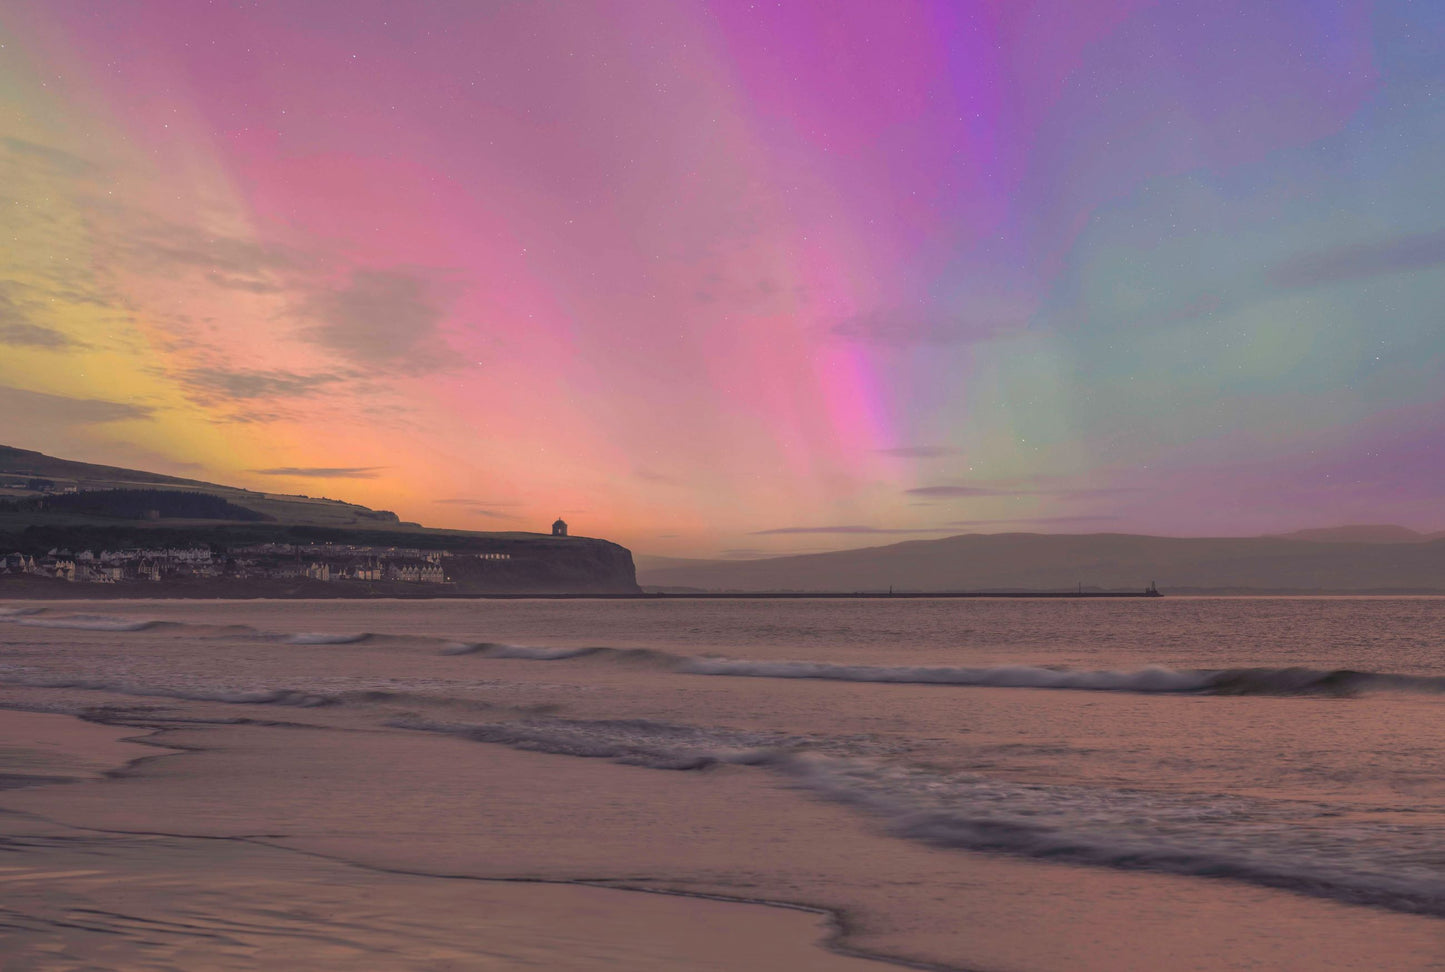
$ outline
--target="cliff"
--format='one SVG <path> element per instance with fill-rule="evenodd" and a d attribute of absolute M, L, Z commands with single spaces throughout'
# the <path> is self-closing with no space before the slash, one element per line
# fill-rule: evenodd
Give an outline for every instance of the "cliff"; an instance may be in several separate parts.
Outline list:
<path fill-rule="evenodd" d="M 494 533 L 429 529 L 400 521 L 394 513 L 335 500 L 259 492 L 114 467 L 91 465 L 0 445 L 0 597 L 429 597 L 499 595 L 622 595 L 639 593 L 631 551 L 607 540 L 520 532 Z M 137 555 L 120 567 L 116 582 L 96 582 L 94 568 L 75 569 L 76 582 L 55 579 L 67 554 L 156 550 L 157 556 Z M 388 568 L 426 565 L 443 570 L 448 583 L 400 579 L 404 572 Z M 44 571 L 6 567 L 6 554 L 45 559 L 54 550 Z M 161 551 L 207 548 L 214 557 L 201 565 L 168 556 Z M 294 576 L 314 563 L 326 563 L 331 580 Z M 384 581 L 357 567 L 379 568 Z M 278 548 L 254 555 L 257 547 Z"/>

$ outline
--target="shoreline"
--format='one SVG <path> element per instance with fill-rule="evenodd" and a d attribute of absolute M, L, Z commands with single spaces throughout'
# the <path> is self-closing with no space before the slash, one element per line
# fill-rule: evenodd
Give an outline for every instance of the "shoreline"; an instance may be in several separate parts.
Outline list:
<path fill-rule="evenodd" d="M 860 972 L 878 965 L 935 972 L 978 972 L 961 966 L 917 961 L 874 953 L 846 944 L 851 930 L 845 912 L 814 903 L 656 887 L 636 887 L 605 878 L 585 879 L 479 875 L 375 864 L 317 850 L 277 843 L 263 835 L 208 835 L 111 828 L 59 821 L 40 811 L 7 808 L 6 796 L 19 789 L 36 790 L 62 785 L 137 778 L 141 767 L 158 760 L 210 752 L 205 746 L 163 742 L 164 735 L 208 728 L 223 730 L 225 725 L 141 723 L 94 713 L 79 714 L 44 712 L 0 704 L 0 728 L 8 744 L 0 752 L 0 802 L 0 841 L 13 844 L 40 837 L 59 844 L 65 831 L 84 831 L 120 848 L 138 838 L 146 851 L 165 840 L 169 850 L 230 844 L 288 858 L 299 858 L 382 878 L 413 879 L 435 885 L 463 883 L 503 893 L 526 887 L 529 898 L 585 895 L 584 908 L 599 909 L 598 899 L 607 901 L 611 921 L 624 920 L 645 911 L 643 927 L 690 919 L 693 934 L 716 938 L 689 956 L 672 956 L 658 965 L 644 959 L 630 967 L 668 969 L 680 961 L 697 968 L 817 969 L 821 972 Z M 759 938 L 741 949 L 745 953 L 755 946 L 759 954 L 734 956 L 735 965 L 712 966 L 708 961 L 743 929 Z M 62 762 L 48 774 L 10 772 L 21 765 L 59 754 Z M 112 935 L 112 930 L 58 921 L 52 935 L 76 937 L 76 931 Z M 414 956 L 398 955 L 397 968 L 432 968 L 424 948 Z M 809 915 L 822 936 L 801 942 L 804 930 L 791 916 Z M 114 746 L 155 748 L 168 751 L 136 753 L 118 762 Z M 576 901 L 556 902 L 557 917 L 570 918 L 578 910 Z M 760 929 L 757 914 L 738 913 L 737 908 L 792 914 L 774 915 Z M 496 942 L 478 941 L 474 958 L 495 954 Z M 94 875 L 96 871 L 40 873 L 41 879 Z M 646 899 L 675 900 L 685 912 L 702 910 L 704 915 L 678 915 L 679 908 Z M 570 964 L 573 956 L 554 956 L 556 968 L 587 968 Z M 89 773 L 67 772 L 66 761 L 89 764 Z M 730 915 L 714 914 L 698 905 L 728 905 Z M 149 925 L 170 924 L 163 920 L 140 918 Z M 25 878 L 25 867 L 7 867 Z M 603 942 L 614 949 L 631 943 Z M 220 961 L 216 968 L 239 967 Z M 793 941 L 778 941 L 781 932 Z"/>
<path fill-rule="evenodd" d="M 505 601 L 528 600 L 571 601 L 846 600 L 1146 600 L 1182 598 L 1445 598 L 1445 591 L 1421 589 L 1373 589 L 1351 590 L 1311 589 L 1173 588 L 1155 593 L 1138 590 L 1041 591 L 1037 590 L 933 591 L 655 591 L 622 592 L 506 591 L 491 592 L 435 590 L 434 586 L 347 589 L 334 582 L 261 590 L 230 587 L 172 586 L 161 583 L 86 584 L 54 580 L 21 584 L 0 577 L 0 601 L 208 601 L 231 602 L 291 601 Z"/>
<path fill-rule="evenodd" d="M 360 967 L 398 968 L 421 947 L 472 949 L 435 968 L 518 969 L 485 961 L 491 947 L 546 968 L 773 968 L 831 969 L 840 954 L 914 968 L 1219 972 L 1245 947 L 1255 964 L 1297 972 L 1368 967 L 1381 935 L 1399 968 L 1438 952 L 1440 921 L 1393 904 L 1218 873 L 1179 873 L 1127 858 L 1064 861 L 1024 846 L 991 847 L 913 826 L 938 795 L 942 823 L 972 820 L 996 791 L 1023 810 L 1071 794 L 1156 793 L 1152 764 L 1167 756 L 1182 768 L 1158 799 L 1166 820 L 1188 792 L 1234 794 L 1254 776 L 1219 790 L 1221 765 L 1301 747 L 1315 725 L 1394 751 L 1374 730 L 1426 720 L 1432 701 L 1388 696 L 1342 707 L 1336 699 L 1217 698 L 1207 704 L 1152 695 L 1013 692 L 966 686 L 948 694 L 918 683 L 729 679 L 683 682 L 643 653 L 566 657 L 447 652 L 412 635 L 452 636 L 481 624 L 498 643 L 530 645 L 532 637 L 596 645 L 632 631 L 641 649 L 676 638 L 679 626 L 757 614 L 747 607 L 532 605 L 466 607 L 320 602 L 35 603 L 76 623 L 0 626 L 9 672 L 0 707 L 76 714 L 79 733 L 151 734 L 101 786 L 32 786 L 0 792 L 0 833 L 26 891 L 42 887 L 46 933 L 63 947 L 92 934 L 59 924 L 73 913 L 202 926 L 170 967 L 212 967 L 203 938 L 246 924 L 286 943 L 362 935 Z M 888 635 L 917 616 L 930 625 L 957 615 L 944 601 L 858 606 L 839 620 Z M 1363 783 L 1340 791 L 1357 808 L 1393 813 L 1394 804 Z M 28 901 L 0 918 L 22 922 L 17 961 L 39 944 Z M 73 966 L 133 967 L 114 936 L 108 953 L 79 955 Z M 1099 751 L 1094 727 L 1137 726 L 1118 754 Z M 1152 632 L 1169 604 L 1145 611 L 1099 608 Z M 1183 851 L 1233 860 L 1211 827 Z M 722 947 L 766 947 L 765 962 L 721 962 Z M 1017 601 L 989 631 L 1014 641 L 1012 616 L 1039 611 Z M 843 601 L 796 602 L 798 616 L 831 618 Z M 1312 792 L 1301 779 L 1282 783 L 1266 807 Z M 400 640 L 305 632 L 400 630 Z M 1328 752 L 1309 774 L 1357 765 Z M 875 649 L 840 661 L 908 662 Z M 572 927 L 577 914 L 607 916 L 583 935 Z M 1272 739 L 1255 741 L 1247 725 L 1266 719 Z M 783 772 L 767 752 L 799 750 Z M 603 889 L 648 892 L 648 899 L 596 895 Z M 29 783 L 47 783 L 55 774 L 35 762 Z M 783 921 L 750 908 L 807 912 Z M 135 887 L 132 900 L 110 897 L 106 887 Z M 660 961 L 664 939 L 687 950 Z M 1294 876 L 1310 857 L 1285 857 Z M 788 642 L 769 628 L 772 655 Z M 340 968 L 304 955 L 306 968 Z"/>
<path fill-rule="evenodd" d="M 310 590 L 293 594 L 275 593 L 229 593 L 223 590 L 175 592 L 135 589 L 109 590 L 113 585 L 95 585 L 93 590 L 76 591 L 72 584 L 66 590 L 10 592 L 0 588 L 0 600 L 206 600 L 229 601 L 325 600 L 363 601 L 374 600 L 437 601 L 474 600 L 594 600 L 627 601 L 684 600 L 798 600 L 803 599 L 860 600 L 981 599 L 1038 599 L 1051 600 L 1126 599 L 1155 599 L 1166 595 L 1138 592 L 744 592 L 689 592 L 593 593 L 537 592 L 498 593 L 415 593 L 403 591 L 333 592 Z"/>

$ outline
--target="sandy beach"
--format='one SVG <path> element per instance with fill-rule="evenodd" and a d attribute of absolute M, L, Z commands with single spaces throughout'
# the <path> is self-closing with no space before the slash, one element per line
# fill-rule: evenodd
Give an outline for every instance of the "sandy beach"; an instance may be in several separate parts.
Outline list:
<path fill-rule="evenodd" d="M 1296 810 L 1327 773 L 1364 828 L 1390 816 L 1403 786 L 1420 798 L 1409 819 L 1426 826 L 1434 783 L 1415 769 L 1435 746 L 1434 699 L 1213 698 L 689 674 L 648 648 L 598 654 L 614 623 L 645 645 L 654 622 L 670 644 L 717 634 L 680 635 L 671 617 L 637 605 L 358 606 L 309 604 L 173 605 L 150 603 L 11 608 L 0 689 L 0 809 L 7 893 L 0 942 L 6 968 L 817 969 L 908 967 L 971 970 L 1431 969 L 1445 967 L 1445 924 L 1431 915 L 1337 900 L 1350 886 L 1313 893 L 1129 865 L 1082 866 L 1036 854 L 977 852 L 919 829 L 934 811 L 885 810 L 878 794 L 928 787 L 941 802 L 1007 799 L 1010 813 L 1056 813 L 1037 800 L 1109 799 L 1089 814 L 1137 814 L 1121 822 L 1142 841 L 1189 833 L 1213 841 L 1321 828 Z M 517 636 L 547 617 L 551 640 L 528 649 L 452 641 L 467 627 Z M 1243 836 L 1209 837 L 1210 821 L 1241 807 Z M 1354 769 L 1360 752 L 1400 779 L 1388 787 Z M 1276 821 L 1249 802 L 1284 796 L 1290 818 Z M 1354 741 L 1337 752 L 1305 748 L 1330 730 Z M 1134 726 L 1126 742 L 1095 734 L 1110 725 Z M 754 654 L 801 649 L 758 642 Z M 1231 796 L 1195 797 L 1227 783 Z"/>
<path fill-rule="evenodd" d="M 175 767 L 157 765 L 169 756 L 194 757 L 198 751 L 174 749 L 157 739 L 171 734 L 97 725 L 67 716 L 0 710 L 0 768 L 7 787 L 40 786 L 0 810 L 0 886 L 5 889 L 0 947 L 5 969 L 154 968 L 201 969 L 435 969 L 601 968 L 796 969 L 847 972 L 880 964 L 836 953 L 836 917 L 816 910 L 658 893 L 627 893 L 565 880 L 458 875 L 438 877 L 372 861 L 363 853 L 354 862 L 279 834 L 246 833 L 231 826 L 188 826 L 191 807 L 164 812 L 176 792 L 133 783 L 152 782 L 143 762 L 173 781 Z M 95 803 L 64 783 L 83 783 L 99 784 Z M 208 740 L 202 732 L 174 741 L 189 748 Z M 122 786 L 124 809 L 107 810 Z"/>

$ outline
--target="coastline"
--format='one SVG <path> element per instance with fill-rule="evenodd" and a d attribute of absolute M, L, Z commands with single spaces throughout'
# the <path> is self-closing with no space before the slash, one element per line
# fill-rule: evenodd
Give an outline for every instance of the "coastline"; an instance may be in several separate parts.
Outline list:
<path fill-rule="evenodd" d="M 164 739 L 178 730 L 160 725 L 142 729 L 95 715 L 86 718 L 0 707 L 0 841 L 11 852 L 1 881 L 27 888 L 22 922 L 0 905 L 11 931 L 5 953 L 17 961 L 66 958 L 87 963 L 168 960 L 214 969 L 269 968 L 279 941 L 285 943 L 287 964 L 305 960 L 307 968 L 424 968 L 511 969 L 537 966 L 582 970 L 620 961 L 637 970 L 758 968 L 858 972 L 882 967 L 945 968 L 866 955 L 846 946 L 844 917 L 828 909 L 790 902 L 651 888 L 627 888 L 599 881 L 477 876 L 378 866 L 278 843 L 264 835 L 203 835 L 60 821 L 67 785 L 137 778 L 143 763 L 204 751 L 198 746 L 171 747 Z M 355 923 L 374 919 L 368 899 L 385 895 L 393 927 L 359 933 Z M 28 788 L 26 809 L 16 810 L 6 798 Z M 317 946 L 343 928 L 353 940 Z M 264 908 L 268 920 L 257 926 L 254 911 Z M 434 964 L 438 956 L 466 965 Z"/>
<path fill-rule="evenodd" d="M 164 584 L 126 585 L 88 585 L 79 591 L 73 583 L 61 588 L 8 592 L 0 586 L 0 601 L 181 600 L 406 600 L 410 601 L 493 600 L 601 600 L 624 601 L 698 600 L 791 600 L 814 599 L 883 600 L 955 599 L 1043 599 L 1047 600 L 1150 599 L 1165 595 L 1118 591 L 1094 592 L 1011 591 L 989 592 L 669 592 L 603 593 L 542 591 L 481 593 L 473 591 L 453 592 L 396 588 L 355 590 L 335 589 L 341 585 L 318 582 L 313 586 L 260 590 L 237 590 L 220 586 L 208 588 L 167 589 Z"/>
<path fill-rule="evenodd" d="M 1356 929 L 1361 921 L 1418 955 L 1432 954 L 1438 922 L 1232 884 L 1010 859 L 902 843 L 841 807 L 814 801 L 737 768 L 675 773 L 513 749 L 423 732 L 362 730 L 312 716 L 277 723 L 264 706 L 206 706 L 185 717 L 92 711 L 116 735 L 174 751 L 114 767 L 97 782 L 0 791 L 0 830 L 31 893 L 25 919 L 36 932 L 7 948 L 62 941 L 79 960 L 125 967 L 145 941 L 163 940 L 166 956 L 189 968 L 260 969 L 303 960 L 307 968 L 513 968 L 746 969 L 856 972 L 887 967 L 963 972 L 1010 968 L 1091 970 L 1218 969 L 1232 967 L 1231 935 L 1285 929 L 1266 966 L 1293 970 L 1364 967 L 1372 948 Z M 1127 914 L 1129 927 L 1155 929 L 1147 946 L 1098 938 Z M 220 708 L 256 716 L 217 717 Z"/>
<path fill-rule="evenodd" d="M 1146 600 L 1170 597 L 1445 597 L 1445 590 L 1426 588 L 1333 588 L 1167 587 L 1163 589 L 1090 589 L 866 590 L 849 591 L 648 589 L 646 583 L 635 590 L 560 589 L 553 587 L 485 590 L 448 584 L 423 583 L 295 580 L 259 581 L 176 580 L 93 583 L 0 574 L 0 601 L 63 601 L 212 600 L 221 601 L 310 600 L 360 601 L 377 600 L 434 601 L 545 600 L 668 601 L 749 600 L 914 600 L 937 599 L 982 600 Z"/>
<path fill-rule="evenodd" d="M 1274 765 L 1280 752 L 1309 753 L 1276 794 L 1284 808 L 1312 797 L 1316 775 L 1356 765 L 1354 759 L 1308 751 L 1320 728 L 1374 744 L 1387 765 L 1401 762 L 1388 730 L 1402 721 L 1429 729 L 1432 699 L 1373 697 L 1343 706 L 1333 696 L 1169 695 L 881 681 L 693 677 L 665 661 L 717 647 L 766 663 L 798 642 L 772 634 L 743 651 L 718 642 L 749 619 L 805 626 L 833 664 L 902 665 L 960 651 L 949 642 L 879 652 L 877 635 L 958 617 L 949 604 L 862 605 L 832 621 L 842 604 L 700 608 L 681 600 L 668 610 L 622 605 L 443 605 L 162 601 L 69 603 L 62 617 L 16 607 L 4 636 L 0 708 L 46 710 L 48 723 L 131 738 L 111 767 L 94 758 L 69 774 L 80 783 L 0 791 L 0 828 L 46 907 L 21 916 L 50 928 L 82 912 L 115 949 L 145 922 L 200 927 L 171 967 L 212 968 L 208 935 L 242 939 L 253 967 L 264 967 L 257 926 L 277 941 L 345 940 L 351 968 L 427 967 L 390 959 L 424 945 L 462 968 L 753 968 L 788 953 L 788 968 L 831 969 L 837 957 L 932 969 L 1146 972 L 1161 968 L 1222 972 L 1244 955 L 1262 967 L 1313 972 L 1378 967 L 1382 940 L 1394 967 L 1425 968 L 1440 953 L 1441 920 L 1384 902 L 1197 871 L 1171 873 L 1121 856 L 1085 864 L 915 828 L 934 798 L 895 785 L 946 783 L 945 799 L 985 800 L 997 785 L 1026 811 L 1039 793 L 1161 800 L 1165 811 L 1189 793 L 1217 794 L 1238 765 Z M 1144 625 L 1133 639 L 1152 650 L 1159 619 L 1204 608 L 1166 600 L 1148 610 L 1087 611 L 1099 623 Z M 1007 642 L 1009 658 L 1018 618 L 1060 610 L 1016 605 L 963 611 Z M 1395 797 L 1362 784 L 1339 792 L 1356 809 L 1392 812 Z M 79 952 L 73 966 L 134 967 L 136 959 Z M 767 954 L 750 958 L 707 960 L 744 941 Z M 331 952 L 305 956 L 307 968 L 348 967 Z M 1140 727 L 1120 745 L 1098 735 L 1117 724 Z M 1082 658 L 1055 656 L 1064 667 L 1107 664 L 1091 650 Z M 84 952 L 100 941 L 82 929 L 64 940 Z M 61 778 L 30 756 L 31 783 Z M 1176 769 L 1162 788 L 1155 768 L 1166 758 Z M 690 904 L 660 913 L 652 903 L 682 898 Z M 1416 737 L 1433 750 L 1439 726 Z M 126 902 L 105 888 L 137 889 Z"/>

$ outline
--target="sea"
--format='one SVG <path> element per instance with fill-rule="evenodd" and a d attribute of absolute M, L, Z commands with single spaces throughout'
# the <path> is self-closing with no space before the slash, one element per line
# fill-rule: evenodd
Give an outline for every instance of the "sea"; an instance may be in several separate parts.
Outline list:
<path fill-rule="evenodd" d="M 701 789 L 741 779 L 841 813 L 868 834 L 948 865 L 953 859 L 1042 862 L 1076 873 L 1165 875 L 1199 888 L 1263 888 L 1265 900 L 1317 900 L 1360 914 L 1445 918 L 1445 599 L 1425 597 L 1164 597 L 1155 599 L 770 599 L 16 602 L 0 605 L 0 705 L 125 724 L 306 725 L 460 740 L 478 757 L 502 748 L 551 756 L 559 770 L 584 764 L 628 782 L 689 773 Z M 968 957 L 929 955 L 935 967 L 968 967 Z"/>

